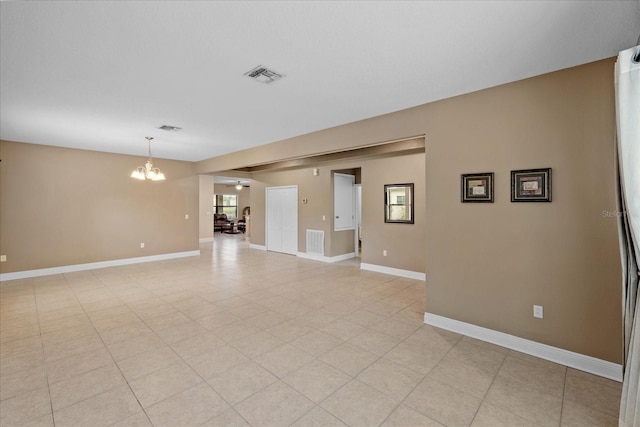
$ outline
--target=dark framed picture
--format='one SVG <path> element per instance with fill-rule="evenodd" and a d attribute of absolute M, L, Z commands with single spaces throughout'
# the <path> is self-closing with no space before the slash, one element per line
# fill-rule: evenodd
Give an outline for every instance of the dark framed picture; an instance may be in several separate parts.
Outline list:
<path fill-rule="evenodd" d="M 385 215 L 384 217 L 385 223 L 397 223 L 414 224 L 414 183 L 407 183 L 405 184 L 384 184 L 385 198 Z"/>
<path fill-rule="evenodd" d="M 494 176 L 493 172 L 487 173 L 465 174 L 461 174 L 461 202 L 466 203 L 477 203 L 482 202 L 489 203 L 493 203 L 494 199 Z"/>
<path fill-rule="evenodd" d="M 521 170 L 511 171 L 511 202 L 551 202 L 551 168 L 545 168 L 541 169 Z"/>

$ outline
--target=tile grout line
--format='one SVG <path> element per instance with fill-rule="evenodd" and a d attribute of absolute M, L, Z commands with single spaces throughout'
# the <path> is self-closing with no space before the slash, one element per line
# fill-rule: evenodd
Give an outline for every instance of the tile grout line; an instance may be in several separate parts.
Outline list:
<path fill-rule="evenodd" d="M 83 310 L 83 311 L 89 320 L 98 337 L 102 343 L 104 348 L 109 355 L 112 361 L 120 373 L 125 383 L 149 422 L 153 425 L 145 409 L 139 400 L 121 369 L 99 331 L 97 329 L 93 321 L 86 311 L 84 306 L 77 297 L 75 290 L 74 295 L 78 301 Z M 110 389 L 89 397 L 79 402 L 73 403 L 76 404 L 109 391 L 118 386 L 116 386 Z M 103 286 L 108 287 L 99 277 L 94 274 L 93 270 L 90 270 L 91 273 Z M 112 425 L 121 421 L 136 414 L 131 414 L 126 417 L 116 420 Z M 122 300 L 121 302 L 126 305 Z"/>
<path fill-rule="evenodd" d="M 38 326 L 40 341 L 40 346 L 42 354 L 42 361 L 44 369 L 45 376 L 47 383 L 47 388 L 49 399 L 49 403 L 51 418 L 52 422 L 55 427 L 56 421 L 54 415 L 52 398 L 51 397 L 51 387 L 49 379 L 48 368 L 46 359 L 45 354 L 44 343 L 42 337 L 42 330 L 40 316 L 40 312 L 38 309 L 38 300 L 37 295 L 35 289 L 35 280 L 32 285 L 33 292 L 34 296 L 34 300 L 38 322 Z M 66 284 L 66 277 L 65 282 Z"/>
<path fill-rule="evenodd" d="M 507 352 L 504 356 L 500 364 L 500 365 L 493 376 L 492 380 L 483 397 L 480 402 L 480 404 L 477 409 L 475 414 L 471 421 L 471 425 L 472 425 L 476 418 L 480 410 L 480 409 L 485 402 L 485 400 L 491 388 L 494 384 L 497 378 L 500 371 L 504 365 L 507 359 L 509 353 Z M 502 409 L 508 412 L 512 412 L 503 407 Z"/>
<path fill-rule="evenodd" d="M 559 421 L 559 425 L 561 426 L 564 415 L 565 405 L 565 398 L 569 376 L 568 373 L 568 368 L 565 367 L 565 372 L 562 396 L 561 400 L 561 404 Z"/>
<path fill-rule="evenodd" d="M 442 355 L 429 371 L 425 374 L 420 382 L 414 386 L 410 392 L 402 399 L 401 404 L 403 404 L 406 400 L 418 387 L 422 383 L 429 377 L 429 375 L 438 365 L 453 349 L 461 340 L 463 336 L 460 336 L 456 342 L 451 346 L 447 352 Z M 419 413 L 430 419 L 432 419 L 436 422 L 441 423 L 430 416 L 417 409 L 407 405 L 409 407 Z"/>

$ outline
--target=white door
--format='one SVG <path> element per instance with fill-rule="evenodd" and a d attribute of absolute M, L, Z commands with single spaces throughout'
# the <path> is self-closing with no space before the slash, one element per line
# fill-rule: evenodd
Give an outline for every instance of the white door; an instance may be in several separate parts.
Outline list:
<path fill-rule="evenodd" d="M 298 216 L 297 193 L 297 186 L 288 186 L 284 187 L 266 187 L 266 250 L 296 255 L 298 247 Z"/>
<path fill-rule="evenodd" d="M 282 222 L 280 212 L 281 199 L 282 197 L 280 192 L 275 188 L 266 188 L 266 244 L 267 250 L 282 252 Z"/>
<path fill-rule="evenodd" d="M 355 229 L 355 176 L 346 174 L 334 173 L 334 231 L 351 230 Z"/>
<path fill-rule="evenodd" d="M 359 256 L 361 231 L 362 219 L 362 187 L 360 183 L 355 186 L 355 227 L 354 240 L 355 256 L 358 257 Z"/>

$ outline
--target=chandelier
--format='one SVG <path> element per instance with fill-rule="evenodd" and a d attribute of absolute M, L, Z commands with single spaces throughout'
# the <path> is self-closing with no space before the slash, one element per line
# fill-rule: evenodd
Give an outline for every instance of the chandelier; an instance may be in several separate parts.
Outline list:
<path fill-rule="evenodd" d="M 149 136 L 145 137 L 148 141 L 148 147 L 149 157 L 147 161 L 144 166 L 139 166 L 131 173 L 130 177 L 140 180 L 145 180 L 160 181 L 165 180 L 165 176 L 158 167 L 153 167 L 150 144 L 153 137 Z"/>

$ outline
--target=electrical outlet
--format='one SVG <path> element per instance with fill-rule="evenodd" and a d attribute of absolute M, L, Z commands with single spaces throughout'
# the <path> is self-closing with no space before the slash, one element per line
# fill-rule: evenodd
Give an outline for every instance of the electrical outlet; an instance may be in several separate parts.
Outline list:
<path fill-rule="evenodd" d="M 326 216 L 324 214 L 322 217 L 322 221 L 325 221 L 326 220 Z"/>
<path fill-rule="evenodd" d="M 189 219 L 189 215 L 187 214 L 185 214 L 185 219 L 188 220 Z"/>
<path fill-rule="evenodd" d="M 387 254 L 388 254 L 386 249 L 384 250 L 383 251 L 383 256 L 385 256 L 386 258 Z"/>
<path fill-rule="evenodd" d="M 145 247 L 145 243 L 143 242 L 140 243 L 140 248 L 144 248 Z"/>
<path fill-rule="evenodd" d="M 533 305 L 533 316 L 536 318 L 543 318 L 543 306 L 535 305 Z"/>
<path fill-rule="evenodd" d="M 5 255 L 0 255 L 0 262 L 6 262 L 7 260 L 7 256 Z"/>

